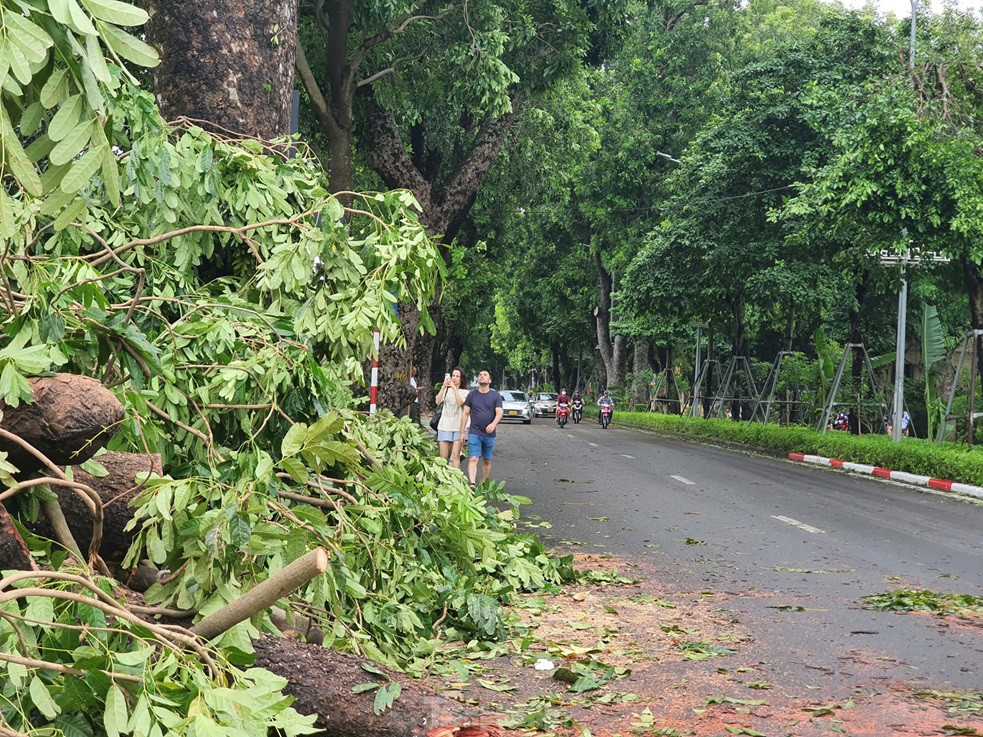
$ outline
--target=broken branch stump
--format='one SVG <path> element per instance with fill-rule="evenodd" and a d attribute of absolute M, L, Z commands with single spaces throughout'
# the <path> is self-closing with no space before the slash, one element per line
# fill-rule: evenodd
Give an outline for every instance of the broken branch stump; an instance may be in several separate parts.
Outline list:
<path fill-rule="evenodd" d="M 203 619 L 191 628 L 192 632 L 205 640 L 209 640 L 221 634 L 237 624 L 250 618 L 254 615 L 271 607 L 279 600 L 307 584 L 314 578 L 327 570 L 329 560 L 325 548 L 318 548 L 302 556 L 254 587 L 244 595 Z"/>

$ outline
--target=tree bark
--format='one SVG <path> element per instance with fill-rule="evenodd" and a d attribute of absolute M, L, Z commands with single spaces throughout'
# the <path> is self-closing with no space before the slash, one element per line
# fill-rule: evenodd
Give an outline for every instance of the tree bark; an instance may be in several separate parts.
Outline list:
<path fill-rule="evenodd" d="M 561 375 L 559 355 L 559 347 L 557 343 L 553 343 L 551 346 L 551 372 L 553 383 L 553 389 L 555 392 L 559 392 L 562 380 Z"/>
<path fill-rule="evenodd" d="M 292 639 L 263 636 L 254 641 L 258 667 L 264 667 L 288 680 L 284 691 L 295 699 L 293 707 L 302 714 L 317 715 L 316 726 L 322 729 L 324 737 L 422 737 L 429 735 L 436 737 L 476 737 L 504 735 L 496 717 L 483 716 L 454 701 L 449 700 L 393 671 L 373 664 L 372 672 L 366 671 L 358 658 Z M 354 687 L 371 682 L 378 683 L 381 688 L 391 682 L 400 682 L 402 692 L 389 708 L 377 715 L 373 713 L 374 690 L 353 694 Z M 376 676 L 375 671 L 387 673 L 386 677 Z"/>
<path fill-rule="evenodd" d="M 124 417 L 123 407 L 112 392 L 95 379 L 69 374 L 56 374 L 52 376 L 29 378 L 34 400 L 31 404 L 22 402 L 15 408 L 0 402 L 0 410 L 3 414 L 0 427 L 18 436 L 38 450 L 56 465 L 80 464 L 90 458 L 107 443 Z M 40 469 L 43 464 L 33 455 L 14 442 L 0 437 L 0 450 L 8 453 L 8 460 L 24 473 Z"/>
<path fill-rule="evenodd" d="M 600 253 L 596 251 L 593 255 L 598 277 L 599 287 L 599 298 L 595 321 L 600 357 L 604 364 L 606 378 L 608 386 L 625 386 L 625 364 L 624 360 L 625 348 L 624 337 L 619 335 L 612 338 L 610 329 L 613 285 L 613 280 L 612 276 L 603 265 Z"/>
<path fill-rule="evenodd" d="M 961 264 L 969 307 L 971 322 L 972 330 L 983 330 L 983 276 L 978 265 L 967 260 L 963 260 Z M 983 377 L 983 339 L 976 345 L 977 355 L 977 366 L 981 377 Z"/>
<path fill-rule="evenodd" d="M 0 570 L 40 570 L 5 507 L 0 502 Z"/>
<path fill-rule="evenodd" d="M 632 393 L 632 403 L 637 404 L 645 403 L 647 399 L 647 378 L 652 369 L 649 359 L 649 342 L 642 338 L 636 338 L 634 345 L 632 374 L 633 372 Z"/>
<path fill-rule="evenodd" d="M 369 165 L 381 178 L 387 187 L 409 189 L 420 204 L 420 218 L 431 237 L 438 238 L 443 245 L 451 243 L 471 210 L 481 184 L 497 158 L 522 105 L 524 98 L 520 93 L 512 97 L 512 112 L 487 121 L 478 132 L 470 149 L 444 179 L 438 179 L 437 167 L 424 166 L 422 172 L 417 164 L 423 161 L 418 155 L 416 162 L 407 150 L 395 116 L 379 104 L 369 90 L 366 96 L 366 114 L 369 148 Z M 386 351 L 397 354 L 392 360 L 397 365 L 408 365 L 411 361 L 417 366 L 418 376 L 426 379 L 420 401 L 425 410 L 433 407 L 434 385 L 439 382 L 433 371 L 436 341 L 433 336 L 417 334 L 419 315 L 414 308 L 400 309 L 400 317 L 407 340 L 406 349 L 390 347 Z M 438 326 L 442 320 L 439 300 L 434 300 L 428 308 L 431 317 Z M 383 386 L 398 381 L 395 376 L 383 372 L 380 361 L 380 395 L 384 394 Z M 443 257 L 449 258 L 449 250 L 442 248 Z M 426 134 L 418 130 L 416 136 L 418 140 Z"/>
<path fill-rule="evenodd" d="M 134 510 L 128 505 L 143 488 L 137 480 L 138 475 L 148 473 L 159 475 L 163 473 L 160 455 L 110 452 L 96 458 L 108 473 L 104 476 L 95 476 L 77 467 L 71 469 L 74 480 L 90 487 L 99 495 L 103 506 L 103 536 L 99 553 L 107 560 L 122 558 L 129 549 L 136 531 L 126 531 L 126 526 L 132 518 Z M 70 489 L 54 487 L 53 490 L 64 513 L 70 531 L 82 550 L 87 550 L 91 541 L 92 531 L 91 513 L 77 493 Z M 54 531 L 49 521 L 41 516 L 32 528 L 36 534 L 53 539 Z"/>
<path fill-rule="evenodd" d="M 239 135 L 269 139 L 289 134 L 294 75 L 298 1 L 294 0 L 154 0 L 151 4 L 151 17 L 147 27 L 148 40 L 159 51 L 161 62 L 154 72 L 155 91 L 164 117 L 171 119 L 185 117 L 203 121 Z"/>

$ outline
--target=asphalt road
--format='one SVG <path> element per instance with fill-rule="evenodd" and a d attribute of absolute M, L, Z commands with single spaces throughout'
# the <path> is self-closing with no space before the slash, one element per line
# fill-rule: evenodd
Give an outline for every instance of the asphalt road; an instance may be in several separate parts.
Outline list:
<path fill-rule="evenodd" d="M 890 483 L 635 431 L 586 423 L 561 429 L 547 418 L 526 425 L 501 426 L 492 476 L 507 481 L 509 491 L 534 500 L 523 516 L 540 516 L 553 527 L 535 530 L 550 544 L 583 543 L 579 550 L 648 559 L 665 580 L 679 587 L 727 592 L 736 616 L 753 630 L 775 678 L 790 686 L 816 682 L 817 670 L 845 686 L 863 681 L 857 663 L 876 668 L 884 680 L 899 680 L 935 688 L 979 689 L 983 683 L 983 629 L 949 625 L 933 617 L 867 611 L 858 603 L 861 596 L 911 586 L 983 596 L 983 506 Z M 783 610 L 776 607 L 803 607 L 805 611 Z"/>

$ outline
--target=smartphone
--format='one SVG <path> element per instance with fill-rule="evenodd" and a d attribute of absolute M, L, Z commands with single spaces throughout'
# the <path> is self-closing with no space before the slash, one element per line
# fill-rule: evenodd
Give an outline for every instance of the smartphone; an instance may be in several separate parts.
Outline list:
<path fill-rule="evenodd" d="M 445 373 L 445 380 L 449 379 L 450 377 L 450 373 Z"/>

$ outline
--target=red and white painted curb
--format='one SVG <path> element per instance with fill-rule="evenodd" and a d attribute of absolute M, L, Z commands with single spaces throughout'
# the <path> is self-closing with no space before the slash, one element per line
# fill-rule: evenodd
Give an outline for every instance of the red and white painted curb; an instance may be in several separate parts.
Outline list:
<path fill-rule="evenodd" d="M 927 487 L 948 492 L 955 492 L 983 499 L 983 487 L 965 484 L 904 472 L 891 470 L 869 465 L 827 458 L 821 456 L 797 453 L 789 453 L 790 460 L 817 464 L 859 472 L 893 480 Z"/>

